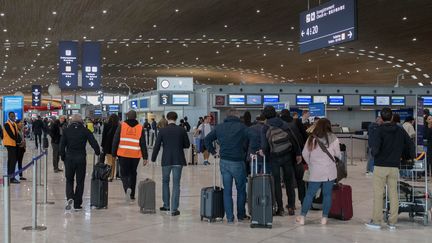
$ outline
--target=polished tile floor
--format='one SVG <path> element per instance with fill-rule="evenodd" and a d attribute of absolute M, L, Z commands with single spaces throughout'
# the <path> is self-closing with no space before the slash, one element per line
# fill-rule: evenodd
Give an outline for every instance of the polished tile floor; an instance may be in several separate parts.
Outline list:
<path fill-rule="evenodd" d="M 22 227 L 31 225 L 31 169 L 24 174 L 30 180 L 11 187 L 12 242 L 30 242 L 69 243 L 92 242 L 100 243 L 113 242 L 186 242 L 190 243 L 199 242 L 214 243 L 227 242 L 246 243 L 261 242 L 270 243 L 295 242 L 432 242 L 432 226 L 425 227 L 418 222 L 410 222 L 407 215 L 401 215 L 398 231 L 391 232 L 386 229 L 379 231 L 372 231 L 365 228 L 364 224 L 371 215 L 372 201 L 371 197 L 372 189 L 371 178 L 364 175 L 365 162 L 358 162 L 356 166 L 349 166 L 349 178 L 343 182 L 353 187 L 353 194 L 354 218 L 347 222 L 331 220 L 326 227 L 319 224 L 320 212 L 313 211 L 308 215 L 305 227 L 294 224 L 295 216 L 275 217 L 273 229 L 251 229 L 247 223 L 239 223 L 232 225 L 220 222 L 211 224 L 200 221 L 199 212 L 199 196 L 201 187 L 212 185 L 213 166 L 187 166 L 183 171 L 181 190 L 181 215 L 177 217 L 171 217 L 159 212 L 152 215 L 140 214 L 136 203 L 126 204 L 120 181 L 115 181 L 109 184 L 109 208 L 105 210 L 94 210 L 89 208 L 90 182 L 92 155 L 89 155 L 84 200 L 84 211 L 65 214 L 64 208 L 65 194 L 65 180 L 62 173 L 54 174 L 49 165 L 49 201 L 55 201 L 54 205 L 38 205 L 38 224 L 47 226 L 47 230 L 40 232 L 22 231 Z M 156 165 L 149 165 L 145 167 L 139 165 L 139 179 L 154 178 L 157 183 L 157 205 L 161 206 L 161 168 Z M 3 238 L 3 189 L 1 189 L 2 210 L 0 214 L 0 234 Z M 41 192 L 43 187 L 37 187 Z"/>

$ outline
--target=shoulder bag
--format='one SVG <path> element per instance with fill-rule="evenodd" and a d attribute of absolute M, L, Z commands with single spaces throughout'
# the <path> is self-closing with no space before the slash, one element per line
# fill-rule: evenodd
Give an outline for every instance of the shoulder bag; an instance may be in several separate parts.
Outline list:
<path fill-rule="evenodd" d="M 320 147 L 324 153 L 326 153 L 333 162 L 335 162 L 337 171 L 337 182 L 339 182 L 343 179 L 347 177 L 347 171 L 345 165 L 339 158 L 332 156 L 328 150 L 322 142 L 315 136 L 314 137 Z"/>

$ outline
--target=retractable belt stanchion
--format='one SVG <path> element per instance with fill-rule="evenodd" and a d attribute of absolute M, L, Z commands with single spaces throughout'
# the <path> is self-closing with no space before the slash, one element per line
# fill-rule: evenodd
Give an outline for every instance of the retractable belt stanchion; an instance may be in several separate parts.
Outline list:
<path fill-rule="evenodd" d="M 39 186 L 43 186 L 42 181 L 42 163 L 40 163 L 41 159 L 40 158 L 36 158 L 35 165 L 34 165 L 37 169 L 37 185 Z M 42 145 L 40 145 L 39 147 L 40 149 L 38 150 L 42 153 L 43 152 L 42 149 Z M 37 157 L 39 157 L 38 155 Z"/>
<path fill-rule="evenodd" d="M 353 143 L 354 139 L 353 135 L 349 136 L 351 137 L 351 166 L 356 166 L 356 164 L 354 164 L 354 141 Z"/>
<path fill-rule="evenodd" d="M 40 159 L 40 156 L 37 157 L 33 159 L 35 164 L 33 166 L 33 173 L 32 192 L 32 225 L 30 226 L 23 227 L 22 229 L 28 231 L 26 230 L 39 231 L 43 231 L 47 229 L 47 227 L 43 226 L 38 226 L 37 223 L 37 167 L 38 159 Z"/>
<path fill-rule="evenodd" d="M 48 149 L 45 149 L 44 170 L 43 178 L 44 182 L 44 195 L 43 202 L 39 204 L 46 204 L 44 205 L 51 204 L 56 204 L 53 202 L 49 202 L 48 199 L 48 180 L 47 176 L 48 172 Z"/>
<path fill-rule="evenodd" d="M 11 241 L 11 225 L 10 204 L 10 182 L 9 178 L 6 174 L 4 177 L 3 175 L 3 203 L 4 213 L 3 211 L 4 217 L 4 223 L 3 221 L 4 227 L 4 233 L 3 231 L 4 237 L 4 243 L 10 243 Z"/>

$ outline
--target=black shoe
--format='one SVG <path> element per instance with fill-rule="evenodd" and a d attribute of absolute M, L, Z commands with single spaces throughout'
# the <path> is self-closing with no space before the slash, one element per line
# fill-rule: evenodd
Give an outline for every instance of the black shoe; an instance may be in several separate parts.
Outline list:
<path fill-rule="evenodd" d="M 284 210 L 279 210 L 275 212 L 274 216 L 284 216 L 285 214 Z"/>
<path fill-rule="evenodd" d="M 74 210 L 77 211 L 81 211 L 82 210 L 82 206 L 74 206 Z"/>
<path fill-rule="evenodd" d="M 112 179 L 108 179 L 108 182 L 112 182 L 114 180 Z"/>
<path fill-rule="evenodd" d="M 172 211 L 171 216 L 176 216 L 180 215 L 180 211 L 177 210 L 173 212 Z"/>
<path fill-rule="evenodd" d="M 131 200 L 134 201 L 137 199 L 133 196 L 131 196 Z"/>
<path fill-rule="evenodd" d="M 170 211 L 170 209 L 169 208 L 161 207 L 160 206 L 160 211 Z"/>
<path fill-rule="evenodd" d="M 64 171 L 61 169 L 56 170 L 59 172 L 60 172 Z"/>
<path fill-rule="evenodd" d="M 245 221 L 250 221 L 251 219 L 252 218 L 248 215 L 244 215 L 246 216 L 242 218 L 238 218 L 239 223 L 240 222 Z"/>
<path fill-rule="evenodd" d="M 295 215 L 295 211 L 294 208 L 288 208 L 288 215 L 291 216 Z"/>
<path fill-rule="evenodd" d="M 24 177 L 20 177 L 20 180 L 25 180 L 23 181 L 28 180 Z"/>
<path fill-rule="evenodd" d="M 57 168 L 56 170 L 55 168 L 54 173 L 59 173 L 60 172 Z"/>
<path fill-rule="evenodd" d="M 11 179 L 10 182 L 12 184 L 20 184 L 20 182 L 19 181 L 15 179 Z"/>

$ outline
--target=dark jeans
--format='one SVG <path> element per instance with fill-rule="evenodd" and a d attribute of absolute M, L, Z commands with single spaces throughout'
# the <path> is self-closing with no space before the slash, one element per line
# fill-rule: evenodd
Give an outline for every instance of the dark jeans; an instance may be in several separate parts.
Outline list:
<path fill-rule="evenodd" d="M 53 143 L 52 142 L 53 158 L 53 166 L 54 170 L 58 170 L 59 168 L 59 161 L 60 157 L 59 152 L 59 144 Z"/>
<path fill-rule="evenodd" d="M 119 157 L 119 161 L 121 173 L 121 178 L 123 186 L 125 193 L 128 188 L 132 189 L 131 190 L 131 198 L 135 198 L 135 192 L 137 177 L 137 169 L 139 162 L 140 158 L 133 158 Z"/>
<path fill-rule="evenodd" d="M 66 155 L 65 167 L 66 187 L 66 194 L 67 200 L 72 199 L 74 200 L 74 207 L 79 207 L 82 203 L 82 198 L 84 190 L 84 184 L 86 172 L 86 159 L 85 154 L 83 151 L 84 156 L 82 155 L 76 156 Z M 74 182 L 76 176 L 76 186 L 74 191 Z"/>
<path fill-rule="evenodd" d="M 21 170 L 22 168 L 22 164 L 25 151 L 26 151 L 24 147 L 17 147 L 17 156 L 18 170 Z M 23 173 L 22 172 L 19 174 L 20 178 L 23 177 Z"/>
<path fill-rule="evenodd" d="M 225 211 L 227 220 L 232 222 L 234 219 L 232 194 L 233 178 L 236 184 L 237 194 L 237 219 L 241 220 L 245 218 L 246 214 L 245 206 L 246 200 L 246 170 L 244 161 L 232 161 L 221 159 L 220 162 L 220 169 L 221 171 L 224 190 L 223 191 L 223 198 Z"/>
<path fill-rule="evenodd" d="M 284 207 L 282 198 L 281 176 L 281 168 L 283 173 L 283 180 L 285 185 L 286 191 L 288 198 L 288 208 L 295 208 L 295 191 L 293 185 L 293 179 L 294 171 L 293 164 L 290 160 L 286 162 L 276 162 L 272 163 L 272 174 L 274 178 L 275 190 L 275 194 L 276 202 L 278 207 L 278 211 L 283 211 Z"/>
<path fill-rule="evenodd" d="M 8 175 L 14 174 L 17 161 L 17 156 L 18 154 L 17 147 L 11 146 L 6 146 L 8 154 Z M 9 178 L 12 179 L 14 178 Z"/>
<path fill-rule="evenodd" d="M 38 145 L 42 146 L 42 140 L 41 140 L 42 138 L 42 134 L 36 134 L 35 132 L 35 144 L 36 148 L 39 148 Z"/>
<path fill-rule="evenodd" d="M 162 169 L 162 181 L 163 185 L 162 189 L 163 201 L 163 207 L 167 209 L 168 209 L 172 206 L 171 210 L 173 212 L 177 211 L 179 206 L 180 190 L 180 183 L 182 171 L 183 166 L 179 165 L 176 165 L 172 166 L 163 166 Z M 172 197 L 173 197 L 172 201 L 172 205 L 171 204 L 170 201 L 170 177 L 172 171 L 173 177 L 173 186 Z"/>

